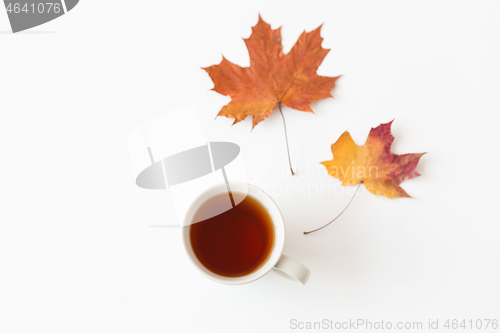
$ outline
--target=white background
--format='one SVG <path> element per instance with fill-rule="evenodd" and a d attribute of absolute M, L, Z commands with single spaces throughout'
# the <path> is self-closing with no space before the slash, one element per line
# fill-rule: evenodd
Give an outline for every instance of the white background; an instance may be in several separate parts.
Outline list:
<path fill-rule="evenodd" d="M 446 319 L 500 319 L 498 128 L 500 73 L 500 3 L 492 1 L 459 2 L 211 1 L 165 1 L 83 0 L 65 16 L 24 33 L 11 34 L 6 11 L 0 10 L 0 149 L 0 332 L 291 332 L 290 320 L 306 321 L 364 319 L 387 322 L 439 320 L 441 328 Z M 215 284 L 197 273 L 182 251 L 179 229 L 153 228 L 149 225 L 170 223 L 175 218 L 168 193 L 136 189 L 131 171 L 127 143 L 131 130 L 156 115 L 194 102 L 200 107 L 206 139 L 232 141 L 241 145 L 252 182 L 269 192 L 281 207 L 287 226 L 285 252 L 310 268 L 313 275 L 305 288 L 282 280 L 272 273 L 252 284 L 235 287 Z M 222 54 L 237 65 L 249 66 L 248 54 L 242 39 L 249 36 L 259 14 L 275 28 L 282 26 L 284 49 L 287 53 L 302 31 L 309 31 L 322 24 L 323 47 L 332 49 L 317 72 L 330 76 L 342 75 L 332 93 L 336 98 L 313 103 L 314 114 L 285 109 L 293 165 L 299 172 L 294 178 L 288 175 L 282 121 L 277 111 L 252 131 L 250 119 L 231 127 L 232 120 L 214 117 L 229 98 L 210 91 L 214 84 L 201 68 L 219 63 Z M 330 145 L 347 129 L 358 144 L 363 144 L 370 128 L 393 119 L 394 153 L 428 152 L 416 168 L 422 175 L 401 185 L 414 199 L 386 199 L 361 190 L 346 213 L 330 227 L 308 237 L 301 232 L 321 226 L 339 213 L 350 199 L 354 188 L 341 188 L 339 180 L 329 177 L 318 162 L 331 159 Z M 293 195 L 279 194 L 285 186 L 297 189 Z"/>

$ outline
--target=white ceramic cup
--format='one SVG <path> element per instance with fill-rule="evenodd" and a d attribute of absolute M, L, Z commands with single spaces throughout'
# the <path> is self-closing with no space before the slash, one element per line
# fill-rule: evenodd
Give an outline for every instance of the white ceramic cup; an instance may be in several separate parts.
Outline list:
<path fill-rule="evenodd" d="M 190 226 L 197 209 L 208 199 L 218 194 L 227 193 L 227 187 L 226 183 L 217 184 L 204 192 L 192 203 L 185 217 L 182 233 L 184 246 L 188 256 L 201 273 L 212 280 L 221 283 L 235 285 L 248 283 L 256 280 L 267 274 L 271 270 L 288 279 L 304 285 L 310 277 L 310 270 L 302 264 L 290 258 L 282 253 L 285 240 L 285 229 L 283 217 L 277 205 L 270 196 L 256 186 L 241 182 L 229 182 L 230 188 L 233 193 L 246 193 L 251 196 L 266 208 L 271 217 L 274 226 L 275 236 L 274 245 L 267 260 L 258 268 L 250 274 L 238 277 L 228 277 L 219 275 L 212 272 L 200 263 L 193 251 L 190 241 Z"/>

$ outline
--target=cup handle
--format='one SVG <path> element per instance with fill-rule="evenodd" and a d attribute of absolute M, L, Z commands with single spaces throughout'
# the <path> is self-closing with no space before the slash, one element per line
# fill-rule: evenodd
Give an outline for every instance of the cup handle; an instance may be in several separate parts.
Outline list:
<path fill-rule="evenodd" d="M 309 269 L 305 266 L 297 261 L 283 254 L 273 269 L 277 273 L 282 276 L 288 279 L 298 283 L 304 285 L 306 284 L 309 278 L 311 273 Z"/>

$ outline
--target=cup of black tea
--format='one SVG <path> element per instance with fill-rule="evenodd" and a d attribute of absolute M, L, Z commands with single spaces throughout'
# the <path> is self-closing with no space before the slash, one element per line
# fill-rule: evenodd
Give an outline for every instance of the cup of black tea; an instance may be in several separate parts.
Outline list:
<path fill-rule="evenodd" d="M 230 182 L 218 184 L 205 191 L 195 200 L 188 210 L 183 225 L 183 240 L 188 256 L 201 273 L 212 280 L 221 283 L 234 285 L 247 283 L 257 280 L 272 270 L 286 278 L 304 285 L 310 277 L 310 270 L 300 263 L 288 257 L 282 253 L 285 240 L 285 230 L 283 217 L 277 205 L 270 196 L 256 186 L 241 182 Z"/>

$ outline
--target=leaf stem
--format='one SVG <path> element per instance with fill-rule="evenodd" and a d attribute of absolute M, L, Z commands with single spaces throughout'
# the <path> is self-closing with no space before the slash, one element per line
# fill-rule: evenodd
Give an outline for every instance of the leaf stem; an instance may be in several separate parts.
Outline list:
<path fill-rule="evenodd" d="M 325 225 L 317 229 L 311 231 L 305 232 L 303 233 L 305 234 L 309 234 L 316 231 L 320 230 L 326 227 L 332 223 L 340 217 L 347 209 L 350 205 L 359 189 L 362 183 L 363 182 L 360 182 L 357 187 L 351 199 L 347 205 L 341 213 L 331 221 Z"/>
<path fill-rule="evenodd" d="M 292 175 L 296 175 L 295 174 L 292 168 L 290 156 L 289 147 L 287 136 L 286 125 L 284 116 L 282 112 L 281 105 L 281 103 L 278 103 L 278 107 L 283 120 L 284 130 L 286 142 L 288 157 L 290 169 Z"/>

